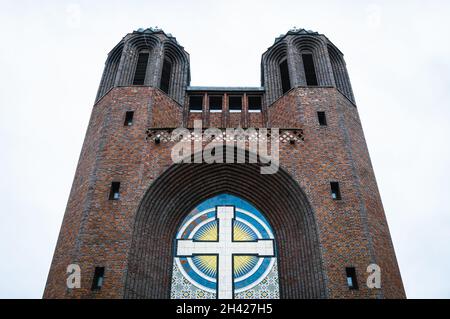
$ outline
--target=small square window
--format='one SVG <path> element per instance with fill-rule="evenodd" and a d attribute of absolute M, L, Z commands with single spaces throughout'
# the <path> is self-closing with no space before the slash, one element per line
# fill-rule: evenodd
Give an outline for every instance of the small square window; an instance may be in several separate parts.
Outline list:
<path fill-rule="evenodd" d="M 222 112 L 222 96 L 209 96 L 209 108 L 210 112 Z"/>
<path fill-rule="evenodd" d="M 318 113 L 317 111 L 318 119 L 320 126 L 327 126 L 327 121 L 325 112 L 321 111 L 319 111 Z"/>
<path fill-rule="evenodd" d="M 202 112 L 203 106 L 203 96 L 201 95 L 194 95 L 189 97 L 189 108 L 190 112 L 194 112 L 198 113 Z"/>
<path fill-rule="evenodd" d="M 241 112 L 242 110 L 242 97 L 240 96 L 230 96 L 229 99 L 229 111 L 233 113 L 234 112 Z"/>
<path fill-rule="evenodd" d="M 347 267 L 346 270 L 347 286 L 348 284 L 349 289 L 353 290 L 357 290 L 358 289 L 358 285 L 356 275 L 356 271 L 354 267 Z"/>
<path fill-rule="evenodd" d="M 261 96 L 249 96 L 248 99 L 248 111 L 251 112 L 261 112 L 262 106 L 262 101 Z"/>
<path fill-rule="evenodd" d="M 133 120 L 134 112 L 132 111 L 127 111 L 125 116 L 125 120 L 124 125 L 127 126 L 131 126 L 133 124 Z"/>
<path fill-rule="evenodd" d="M 92 290 L 99 290 L 102 288 L 104 280 L 104 276 L 105 268 L 103 267 L 95 267 L 94 275 L 92 285 Z"/>
<path fill-rule="evenodd" d="M 120 198 L 120 182 L 112 182 L 111 185 L 110 194 L 109 199 L 112 200 L 119 200 Z"/>
<path fill-rule="evenodd" d="M 333 199 L 336 200 L 341 200 L 341 196 L 339 183 L 337 182 L 332 182 L 330 183 L 331 189 L 331 194 Z"/>

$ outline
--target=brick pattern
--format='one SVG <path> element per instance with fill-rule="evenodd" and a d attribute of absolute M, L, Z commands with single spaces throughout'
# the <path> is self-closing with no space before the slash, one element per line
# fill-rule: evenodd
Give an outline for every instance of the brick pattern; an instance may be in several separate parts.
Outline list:
<path fill-rule="evenodd" d="M 301 29 L 290 31 L 275 42 L 262 57 L 263 84 L 265 89 L 262 113 L 249 113 L 244 93 L 242 113 L 230 113 L 225 99 L 223 113 L 209 113 L 205 99 L 202 113 L 189 113 L 186 87 L 189 81 L 189 56 L 175 40 L 161 31 L 140 31 L 127 35 L 109 54 L 99 90 L 98 98 L 91 115 L 44 293 L 44 298 L 169 298 L 173 255 L 173 238 L 180 222 L 198 203 L 212 196 L 225 192 L 242 197 L 260 210 L 273 226 L 277 243 L 281 298 L 404 298 L 405 294 L 378 188 L 342 54 L 325 36 Z M 155 134 L 182 126 L 192 128 L 194 119 L 202 120 L 203 127 L 266 127 L 279 128 L 290 134 L 299 133 L 296 143 L 280 142 L 280 171 L 271 175 L 260 175 L 260 164 L 172 164 L 171 151 L 175 142 L 168 139 L 155 144 Z M 145 86 L 130 86 L 137 51 L 144 48 L 151 51 Z M 303 67 L 298 57 L 306 50 L 312 51 L 319 83 L 318 87 L 304 87 Z M 158 89 L 163 56 L 174 61 L 171 88 L 168 95 Z M 368 289 L 365 284 L 367 265 L 377 263 L 382 269 L 382 289 Z M 66 266 L 80 264 L 82 289 L 66 289 Z M 278 63 L 287 58 L 292 89 L 282 95 Z M 94 267 L 105 266 L 104 284 L 101 290 L 91 291 Z M 360 289 L 351 291 L 346 284 L 345 267 L 355 267 Z M 120 182 L 120 200 L 108 200 L 112 181 Z M 340 183 L 342 200 L 332 200 L 330 186 L 331 181 Z M 124 125 L 125 111 L 135 111 L 132 127 Z M 319 126 L 317 111 L 325 112 L 328 126 Z"/>

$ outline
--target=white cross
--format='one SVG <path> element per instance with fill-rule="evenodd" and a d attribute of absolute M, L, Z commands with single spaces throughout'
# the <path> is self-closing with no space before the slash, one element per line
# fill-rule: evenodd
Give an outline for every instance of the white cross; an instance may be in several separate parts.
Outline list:
<path fill-rule="evenodd" d="M 235 218 L 234 206 L 218 206 L 216 209 L 216 217 L 218 220 L 218 241 L 194 241 L 190 239 L 181 239 L 177 240 L 177 257 L 190 257 L 194 255 L 217 255 L 218 261 L 217 295 L 219 299 L 233 299 L 233 255 L 255 255 L 259 257 L 270 257 L 274 256 L 274 245 L 272 239 L 251 241 L 233 241 L 233 221 Z"/>

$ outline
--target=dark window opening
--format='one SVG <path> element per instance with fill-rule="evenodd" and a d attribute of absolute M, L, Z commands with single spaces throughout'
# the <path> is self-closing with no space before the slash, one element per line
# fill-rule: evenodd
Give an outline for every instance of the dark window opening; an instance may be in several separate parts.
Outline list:
<path fill-rule="evenodd" d="M 261 96 L 249 96 L 248 99 L 248 108 L 249 112 L 257 112 L 261 111 L 262 107 L 262 101 Z"/>
<path fill-rule="evenodd" d="M 230 96 L 229 99 L 229 108 L 230 112 L 241 112 L 242 110 L 242 97 L 240 96 Z"/>
<path fill-rule="evenodd" d="M 162 73 L 161 78 L 160 89 L 167 94 L 169 93 L 170 81 L 171 74 L 172 70 L 172 63 L 166 59 L 165 59 L 163 63 Z"/>
<path fill-rule="evenodd" d="M 120 182 L 112 182 L 111 185 L 110 194 L 109 199 L 112 200 L 119 200 L 120 198 Z"/>
<path fill-rule="evenodd" d="M 283 94 L 290 90 L 291 88 L 289 73 L 287 60 L 284 60 L 280 65 L 280 71 L 282 88 Z"/>
<path fill-rule="evenodd" d="M 306 80 L 307 85 L 310 86 L 317 86 L 318 84 L 314 65 L 313 56 L 312 54 L 302 54 L 303 63 Z"/>
<path fill-rule="evenodd" d="M 327 126 L 327 123 L 326 116 L 325 112 L 321 111 L 320 111 L 318 112 L 317 112 L 319 124 L 322 126 Z"/>
<path fill-rule="evenodd" d="M 209 99 L 209 110 L 212 112 L 221 112 L 222 110 L 222 96 L 210 96 Z"/>
<path fill-rule="evenodd" d="M 356 271 L 354 267 L 347 267 L 346 270 L 347 284 L 349 288 L 350 289 L 354 290 L 358 289 L 358 285 L 356 275 Z"/>
<path fill-rule="evenodd" d="M 339 183 L 337 182 L 332 182 L 330 183 L 331 187 L 331 194 L 333 199 L 336 200 L 341 200 L 341 196 Z"/>
<path fill-rule="evenodd" d="M 104 274 L 105 268 L 103 267 L 95 267 L 94 275 L 92 285 L 92 290 L 100 290 L 103 284 L 104 280 Z"/>
<path fill-rule="evenodd" d="M 149 53 L 139 53 L 138 59 L 135 72 L 133 83 L 133 85 L 144 85 L 144 84 L 146 73 L 147 66 L 149 57 Z"/>
<path fill-rule="evenodd" d="M 124 125 L 126 126 L 130 126 L 134 123 L 133 122 L 134 111 L 127 111 L 125 116 L 125 120 Z"/>
<path fill-rule="evenodd" d="M 203 96 L 190 96 L 189 99 L 189 107 L 190 111 L 197 112 L 201 112 L 203 108 Z"/>

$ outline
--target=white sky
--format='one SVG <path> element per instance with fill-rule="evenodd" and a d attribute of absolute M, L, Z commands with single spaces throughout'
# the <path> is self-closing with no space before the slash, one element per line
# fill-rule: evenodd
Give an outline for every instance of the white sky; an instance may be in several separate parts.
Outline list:
<path fill-rule="evenodd" d="M 408 297 L 413 298 L 450 298 L 450 281 L 446 276 L 450 268 L 450 144 L 450 40 L 450 1 L 440 1 L 246 1 L 1 1 L 0 13 L 0 194 L 0 298 L 41 298 L 91 110 L 107 54 L 124 35 L 140 27 L 158 26 L 173 34 L 191 55 L 192 85 L 260 85 L 260 56 L 273 42 L 275 37 L 295 26 L 324 33 L 344 52 L 363 124 Z"/>

